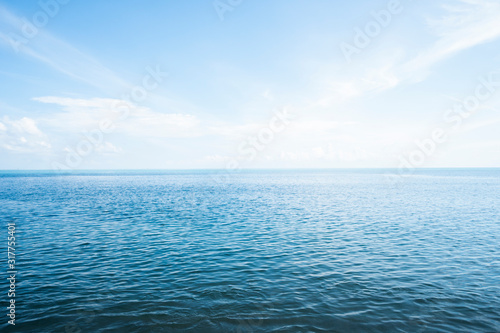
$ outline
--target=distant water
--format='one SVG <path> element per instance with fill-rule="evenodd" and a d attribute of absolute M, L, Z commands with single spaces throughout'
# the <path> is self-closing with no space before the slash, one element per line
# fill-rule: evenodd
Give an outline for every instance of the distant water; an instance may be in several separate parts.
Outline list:
<path fill-rule="evenodd" d="M 16 296 L 16 328 L 8 327 L 5 307 L 0 326 L 2 332 L 370 332 L 500 332 L 500 169 L 461 169 L 457 170 L 424 170 L 396 181 L 387 178 L 385 170 L 279 171 L 245 172 L 227 176 L 208 171 L 186 172 L 83 172 L 60 175 L 49 172 L 0 172 L 0 216 L 4 235 L 0 237 L 6 267 L 7 222 L 15 222 L 17 227 L 17 268 L 19 272 Z M 8 285 L 4 278 L 0 301 L 6 306 Z"/>

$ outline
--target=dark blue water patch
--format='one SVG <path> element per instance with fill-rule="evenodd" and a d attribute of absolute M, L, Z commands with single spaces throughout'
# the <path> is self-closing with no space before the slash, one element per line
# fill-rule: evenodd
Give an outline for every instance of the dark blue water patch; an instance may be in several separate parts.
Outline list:
<path fill-rule="evenodd" d="M 387 181 L 387 170 L 347 170 L 255 171 L 232 174 L 221 184 L 211 176 L 222 171 L 168 172 L 154 171 L 84 172 L 62 176 L 12 172 L 0 178 L 0 217 L 7 238 L 7 222 L 15 223 L 18 278 L 16 296 L 16 327 L 8 327 L 6 314 L 1 325 L 2 331 L 24 332 L 500 332 L 500 204 L 500 175 L 497 169 L 421 170 L 397 183 Z M 6 254 L 6 241 L 0 244 Z"/>

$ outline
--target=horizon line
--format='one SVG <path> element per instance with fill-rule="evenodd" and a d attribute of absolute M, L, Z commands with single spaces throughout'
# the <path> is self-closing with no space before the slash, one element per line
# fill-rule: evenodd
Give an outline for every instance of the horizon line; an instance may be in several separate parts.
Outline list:
<path fill-rule="evenodd" d="M 113 168 L 105 169 L 69 169 L 65 170 L 43 169 L 0 169 L 0 172 L 25 171 L 41 171 L 45 172 L 49 171 L 62 173 L 67 172 L 94 171 L 223 171 L 231 173 L 237 173 L 241 171 L 284 171 L 288 170 L 292 171 L 297 170 L 397 170 L 402 168 L 400 167 L 341 167 L 319 168 L 314 167 L 304 168 L 297 167 L 299 168 L 242 168 L 233 170 L 224 168 L 178 168 L 174 169 L 160 168 L 139 168 L 141 169 L 134 168 L 112 169 Z M 411 169 L 416 170 L 425 170 L 448 169 L 500 169 L 500 166 L 488 167 L 483 166 L 467 167 L 455 167 L 448 166 L 444 167 L 416 167 Z"/>

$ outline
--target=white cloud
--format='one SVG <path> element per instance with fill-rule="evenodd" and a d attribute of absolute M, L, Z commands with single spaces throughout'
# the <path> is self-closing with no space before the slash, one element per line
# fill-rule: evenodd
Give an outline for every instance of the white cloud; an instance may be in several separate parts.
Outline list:
<path fill-rule="evenodd" d="M 480 121 L 475 121 L 467 123 L 463 126 L 460 132 L 464 133 L 473 131 L 494 125 L 500 123 L 500 118 L 495 118 L 491 119 L 488 119 Z"/>
<path fill-rule="evenodd" d="M 47 96 L 45 97 L 37 97 L 32 99 L 44 103 L 62 105 L 60 106 L 77 107 L 103 108 L 112 108 L 117 102 L 121 102 L 120 100 L 99 98 L 85 99 L 68 98 L 64 97 Z"/>
<path fill-rule="evenodd" d="M 41 132 L 37 125 L 35 120 L 26 117 L 16 120 L 11 120 L 9 117 L 5 116 L 0 123 L 0 146 L 5 149 L 12 151 L 26 153 L 40 152 L 48 150 L 51 146 L 45 134 Z"/>
<path fill-rule="evenodd" d="M 104 154 L 114 154 L 122 152 L 122 149 L 118 147 L 117 147 L 110 142 L 106 141 L 96 147 L 96 151 L 99 153 Z"/>
<path fill-rule="evenodd" d="M 164 138 L 174 138 L 198 136 L 200 132 L 199 125 L 200 121 L 196 116 L 178 113 L 165 113 L 154 111 L 148 108 L 137 106 L 124 100 L 96 98 L 88 99 L 81 99 L 49 96 L 36 98 L 33 100 L 62 106 L 64 112 L 58 112 L 44 118 L 43 123 L 61 132 L 71 132 L 78 133 L 99 128 L 100 122 L 105 119 L 111 121 L 115 127 L 114 133 L 120 133 L 128 136 Z"/>
<path fill-rule="evenodd" d="M 155 137 L 159 138 L 188 137 L 198 136 L 202 133 L 199 127 L 200 121 L 196 116 L 185 114 L 169 114 L 156 112 L 146 108 L 138 108 L 133 110 L 128 118 L 123 123 L 123 125 L 118 125 L 117 132 L 121 132 L 130 135 L 141 137 Z"/>
<path fill-rule="evenodd" d="M 256 134 L 260 129 L 266 127 L 266 123 L 257 123 L 235 124 L 230 124 L 224 123 L 226 124 L 219 124 L 212 126 L 208 127 L 208 133 L 212 134 L 226 137 L 230 139 L 236 139 L 244 137 L 248 135 Z"/>

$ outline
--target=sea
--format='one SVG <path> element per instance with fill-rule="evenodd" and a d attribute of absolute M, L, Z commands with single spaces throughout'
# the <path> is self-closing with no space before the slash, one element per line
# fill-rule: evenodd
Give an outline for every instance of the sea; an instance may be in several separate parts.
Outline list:
<path fill-rule="evenodd" d="M 200 170 L 168 171 L 154 170 L 53 172 L 49 171 L 0 171 L 0 240 L 2 267 L 0 332 L 94 332 L 488 332 L 500 332 L 500 169 L 482 168 L 478 169 L 419 169 L 404 175 L 390 169 L 278 170 Z M 10 237 L 15 237 L 15 244 L 8 244 Z M 12 299 L 15 306 L 12 325 Z"/>

